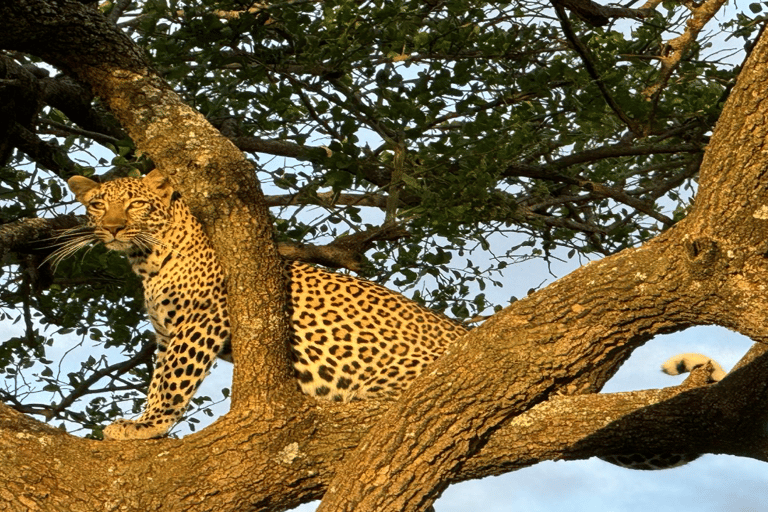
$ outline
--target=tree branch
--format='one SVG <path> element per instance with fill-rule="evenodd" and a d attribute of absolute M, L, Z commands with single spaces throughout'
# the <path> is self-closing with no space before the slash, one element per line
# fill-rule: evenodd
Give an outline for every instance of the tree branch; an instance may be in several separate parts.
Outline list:
<path fill-rule="evenodd" d="M 340 194 L 333 192 L 326 192 L 322 193 L 318 193 L 308 198 L 304 198 L 301 194 L 295 194 L 272 196 L 266 196 L 265 200 L 270 207 L 279 206 L 302 205 L 316 203 L 319 199 L 319 204 L 330 207 L 338 205 L 366 207 L 372 207 L 382 209 L 386 208 L 387 200 L 387 196 L 380 194 Z"/>
<path fill-rule="evenodd" d="M 633 9 L 621 7 L 610 6 L 606 6 L 598 4 L 589 0 L 556 0 L 556 4 L 567 8 L 576 14 L 580 18 L 587 23 L 594 26 L 603 26 L 608 24 L 612 19 L 619 18 L 625 18 L 644 19 L 653 15 L 653 9 L 647 8 Z"/>
<path fill-rule="evenodd" d="M 408 389 L 402 398 L 385 413 L 375 433 L 370 433 L 344 461 L 345 472 L 336 475 L 318 510 L 388 510 L 419 511 L 429 505 L 445 484 L 446 472 L 457 472 L 475 453 L 479 444 L 503 423 L 558 392 L 570 395 L 595 391 L 634 347 L 658 333 L 671 332 L 700 323 L 723 325 L 758 340 L 765 334 L 765 320 L 753 312 L 768 310 L 768 300 L 761 291 L 768 285 L 765 236 L 768 153 L 762 149 L 768 134 L 768 125 L 744 119 L 764 119 L 768 113 L 768 104 L 762 91 L 768 58 L 768 37 L 763 36 L 751 55 L 725 107 L 702 165 L 700 188 L 693 214 L 640 248 L 625 251 L 582 268 L 514 304 L 463 338 Z M 595 304 L 596 296 L 618 298 L 619 304 Z M 757 395 L 765 390 L 765 376 L 761 376 Z M 600 318 L 598 326 L 585 319 Z"/>
<path fill-rule="evenodd" d="M 726 324 L 758 339 L 765 330 L 765 318 L 755 312 L 768 311 L 768 265 L 765 246 L 768 152 L 760 150 L 768 134 L 756 133 L 755 126 L 766 128 L 765 76 L 745 67 L 746 85 L 735 89 L 729 102 L 761 122 L 723 115 L 703 166 L 700 194 L 692 216 L 645 245 L 589 265 L 514 304 L 460 340 L 395 403 L 319 404 L 299 393 L 288 364 L 276 259 L 269 243 L 269 221 L 252 170 L 239 152 L 185 105 L 148 68 L 139 49 L 113 31 L 94 10 L 72 0 L 19 0 L 0 7 L 0 45 L 37 53 L 76 73 L 106 100 L 140 148 L 150 154 L 204 222 L 229 275 L 230 309 L 235 322 L 235 382 L 232 411 L 212 426 L 180 441 L 169 439 L 107 444 L 73 438 L 0 406 L 0 444 L 4 483 L 0 497 L 19 510 L 55 504 L 72 511 L 89 510 L 89 498 L 123 509 L 245 510 L 289 508 L 326 490 L 321 510 L 408 511 L 425 509 L 448 483 L 462 478 L 467 467 L 509 423 L 519 432 L 526 414 L 566 396 L 596 392 L 633 350 L 652 336 L 699 324 Z M 754 398 L 764 407 L 766 361 L 762 359 L 738 375 L 757 376 L 738 388 L 740 399 L 722 403 L 730 411 Z M 488 455 L 504 465 L 541 460 L 541 454 L 521 450 L 505 459 Z M 764 37 L 751 64 L 767 62 Z M 50 494 L 51 483 L 74 492 Z M 728 157 L 747 148 L 747 161 Z M 712 427 L 742 420 L 737 413 Z M 574 398 L 589 412 L 589 397 Z M 607 426 L 602 415 L 596 428 Z"/>
<path fill-rule="evenodd" d="M 691 11 L 691 16 L 685 24 L 685 30 L 683 34 L 669 41 L 666 45 L 663 55 L 659 56 L 661 67 L 658 78 L 655 83 L 647 87 L 642 93 L 647 99 L 657 103 L 661 92 L 684 56 L 695 43 L 700 32 L 704 27 L 717 13 L 726 2 L 726 0 L 706 0 L 700 3 L 690 2 L 685 4 Z"/>
<path fill-rule="evenodd" d="M 138 510 L 184 506 L 190 512 L 206 510 L 284 510 L 323 496 L 340 457 L 358 445 L 362 436 L 371 431 L 388 404 L 377 402 L 360 402 L 348 404 L 317 403 L 310 400 L 292 414 L 293 423 L 272 423 L 232 413 L 212 426 L 181 441 L 168 439 L 131 443 L 131 456 L 114 465 L 115 457 L 124 456 L 124 446 L 75 438 L 0 406 L 0 443 L 10 471 L 6 476 L 6 486 L 23 477 L 27 483 L 23 491 L 7 499 L 11 505 L 21 499 L 44 504 L 50 495 L 36 489 L 50 491 L 45 478 L 55 478 L 61 487 L 78 486 L 79 491 L 67 497 L 71 511 L 87 510 L 76 505 L 85 496 L 106 500 L 114 499 L 114 482 L 120 482 L 120 501 Z M 742 370 L 734 371 L 717 386 L 691 387 L 685 386 L 605 395 L 555 396 L 501 426 L 479 445 L 476 453 L 463 464 L 452 477 L 451 483 L 510 472 L 544 460 L 579 459 L 606 453 L 607 447 L 636 449 L 624 443 L 628 432 L 639 446 L 653 451 L 705 449 L 765 460 L 766 440 L 761 432 L 763 423 L 751 421 L 765 415 L 768 363 L 764 355 Z M 205 500 L 189 501 L 185 496 L 198 496 L 204 491 L 199 482 L 210 482 L 211 488 Z M 281 482 L 281 492 L 268 496 L 269 482 Z M 82 479 L 80 468 L 93 472 L 93 479 Z M 744 395 L 744 385 L 754 386 L 758 393 Z M 711 422 L 712 415 L 727 410 L 721 421 Z M 111 468 L 113 479 L 95 478 Z M 252 432 L 264 432 L 269 424 L 269 435 L 253 437 Z M 153 479 L 146 479 L 147 468 L 152 468 Z M 44 460 L 46 465 L 38 467 L 35 460 Z M 217 456 L 211 457 L 211 446 L 215 446 Z M 49 460 L 60 460 L 62 464 L 50 465 Z M 26 456 L 34 449 L 36 457 Z"/>
<path fill-rule="evenodd" d="M 390 241 L 408 237 L 410 233 L 395 223 L 389 226 L 377 227 L 349 235 L 341 236 L 330 243 L 325 245 L 278 243 L 278 250 L 281 258 L 318 264 L 333 268 L 344 268 L 357 272 L 363 271 L 364 253 L 368 251 L 376 241 L 386 240 Z M 56 249 L 56 241 L 62 232 L 85 224 L 85 216 L 63 215 L 51 218 L 22 219 L 18 221 L 0 225 L 0 260 L 12 253 L 46 256 Z"/>
<path fill-rule="evenodd" d="M 52 243 L 60 232 L 80 225 L 84 222 L 84 218 L 73 215 L 62 215 L 50 219 L 40 218 L 30 218 L 0 225 L 0 260 L 4 260 L 7 255 L 12 252 L 26 253 L 43 252 L 49 252 L 53 250 Z M 48 247 L 41 246 L 40 242 L 48 242 Z"/>
<path fill-rule="evenodd" d="M 146 344 L 133 356 L 127 360 L 114 364 L 92 373 L 88 378 L 83 381 L 57 404 L 48 411 L 47 420 L 57 417 L 79 398 L 84 395 L 94 391 L 90 388 L 105 376 L 114 375 L 112 379 L 117 378 L 141 364 L 152 360 L 152 357 L 156 348 L 156 344 L 153 342 Z"/>
<path fill-rule="evenodd" d="M 292 158 L 303 161 L 321 161 L 329 157 L 333 154 L 329 149 L 322 147 L 310 147 L 283 140 L 266 140 L 258 137 L 246 136 L 231 137 L 232 142 L 242 151 L 263 153 Z"/>
<path fill-rule="evenodd" d="M 259 361 L 265 365 L 257 371 L 242 363 L 235 368 L 233 407 L 241 407 L 253 400 L 257 407 L 271 408 L 277 395 L 296 392 L 290 378 L 293 374 L 284 341 L 289 336 L 284 312 L 285 288 L 276 249 L 272 241 L 271 221 L 253 168 L 242 153 L 205 120 L 203 116 L 185 104 L 151 69 L 142 50 L 95 9 L 75 0 L 27 0 L 3 6 L 0 35 L 0 47 L 20 50 L 39 56 L 90 85 L 95 93 L 105 101 L 137 146 L 150 156 L 160 171 L 166 174 L 206 229 L 228 277 L 228 307 L 232 325 L 234 358 L 244 361 Z M 207 148 L 202 157 L 190 158 L 201 148 Z"/>
<path fill-rule="evenodd" d="M 552 4 L 559 19 L 565 36 L 572 45 L 574 49 L 580 56 L 585 68 L 596 84 L 608 106 L 612 109 L 617 116 L 627 127 L 631 133 L 640 135 L 639 127 L 635 120 L 631 119 L 623 110 L 613 98 L 612 94 L 608 90 L 595 66 L 593 58 L 588 48 L 582 42 L 575 33 L 562 6 L 559 2 L 553 0 Z"/>

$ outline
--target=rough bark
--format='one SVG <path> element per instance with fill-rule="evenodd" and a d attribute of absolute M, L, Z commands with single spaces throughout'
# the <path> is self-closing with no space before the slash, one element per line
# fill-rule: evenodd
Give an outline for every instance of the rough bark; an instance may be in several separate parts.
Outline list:
<path fill-rule="evenodd" d="M 321 510 L 424 511 L 450 482 L 509 471 L 547 459 L 605 455 L 640 439 L 647 449 L 732 453 L 766 460 L 765 417 L 766 363 L 755 349 L 756 361 L 711 387 L 684 387 L 614 395 L 594 395 L 637 346 L 654 336 L 701 324 L 719 324 L 765 342 L 768 278 L 765 245 L 768 215 L 765 174 L 768 156 L 762 149 L 768 127 L 764 85 L 768 79 L 768 38 L 761 39 L 728 102 L 704 161 L 696 207 L 688 219 L 643 246 L 588 265 L 506 309 L 461 340 L 396 403 L 320 404 L 300 394 L 292 380 L 287 355 L 277 254 L 270 242 L 269 218 L 252 168 L 235 147 L 188 107 L 151 71 L 140 52 L 94 9 L 77 1 L 18 0 L 0 5 L 0 47 L 36 54 L 78 77 L 100 96 L 136 143 L 169 176 L 205 225 L 228 273 L 236 365 L 232 411 L 205 430 L 182 439 L 105 443 L 71 437 L 0 405 L 0 496 L 10 509 L 39 510 L 283 510 L 322 496 Z M 697 423 L 698 432 L 675 427 Z M 720 411 L 715 422 L 709 416 L 712 410 Z M 664 429 L 646 427 L 662 422 Z M 739 436 L 724 436 L 738 428 Z"/>
<path fill-rule="evenodd" d="M 243 341 L 235 346 L 235 357 L 240 360 L 233 385 L 250 387 L 260 380 L 261 402 L 270 403 L 269 394 L 284 392 L 291 370 L 283 345 L 287 328 L 284 316 L 283 294 L 276 250 L 271 241 L 270 218 L 252 166 L 238 150 L 197 112 L 182 103 L 178 96 L 149 67 L 141 51 L 94 8 L 78 2 L 55 3 L 28 1 L 4 6 L 8 31 L 2 37 L 2 47 L 35 54 L 64 69 L 90 86 L 95 94 L 103 99 L 137 146 L 151 157 L 159 169 L 168 176 L 199 219 L 207 226 L 208 234 L 220 252 L 234 255 L 240 253 L 237 258 L 222 258 L 231 292 L 229 304 L 234 336 Z M 237 357 L 238 346 L 255 353 Z M 253 394 L 237 393 L 233 401 Z M 241 372 L 258 378 L 238 378 Z M 249 247 L 250 251 L 238 251 L 236 247 Z"/>
<path fill-rule="evenodd" d="M 768 56 L 768 38 L 762 37 L 749 59 L 724 110 L 703 163 L 695 210 L 686 220 L 638 249 L 629 250 L 582 268 L 502 312 L 461 340 L 456 349 L 436 363 L 431 374 L 423 376 L 383 417 L 378 426 L 346 460 L 344 473 L 336 475 L 319 510 L 422 510 L 445 485 L 446 473 L 474 454 L 477 442 L 514 416 L 556 392 L 570 394 L 594 391 L 636 345 L 659 333 L 676 331 L 695 324 L 719 324 L 759 340 L 765 333 L 766 239 L 767 215 L 764 145 L 768 107 L 764 93 Z M 482 353 L 470 356 L 484 358 L 483 373 L 452 384 L 450 400 L 441 399 L 439 387 L 441 376 L 461 375 L 465 352 L 482 337 Z M 442 434 L 428 439 L 413 434 L 442 428 Z"/>

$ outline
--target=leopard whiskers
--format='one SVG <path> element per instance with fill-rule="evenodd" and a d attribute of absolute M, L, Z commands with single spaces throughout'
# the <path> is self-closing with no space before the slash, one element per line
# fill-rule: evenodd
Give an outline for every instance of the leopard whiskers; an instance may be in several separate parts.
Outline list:
<path fill-rule="evenodd" d="M 132 239 L 132 243 L 142 250 L 146 251 L 150 251 L 154 246 L 158 246 L 162 247 L 164 245 L 157 239 L 153 236 L 147 233 L 142 232 L 138 232 Z"/>
<path fill-rule="evenodd" d="M 53 241 L 53 243 L 43 247 L 48 248 L 55 247 L 61 245 L 61 240 L 63 239 L 84 236 L 84 234 L 93 233 L 93 228 L 86 225 L 79 225 L 66 229 L 56 230 L 56 235 L 49 237 L 40 239 L 41 242 L 46 241 Z"/>
<path fill-rule="evenodd" d="M 71 239 L 61 242 L 59 247 L 45 258 L 42 263 L 50 262 L 55 270 L 62 261 L 84 247 L 90 246 L 99 241 L 98 238 L 92 230 L 88 230 L 86 233 L 68 232 L 61 233 L 56 239 L 68 237 Z M 84 230 L 88 228 L 77 228 L 80 230 Z M 75 230 L 66 230 L 70 232 Z"/>
<path fill-rule="evenodd" d="M 169 249 L 169 245 L 163 242 L 152 234 L 147 233 L 143 232 L 139 232 L 132 240 L 134 244 L 140 248 L 149 250 L 153 247 L 158 247 L 164 249 Z M 178 250 L 171 248 L 170 249 L 174 254 L 178 255 L 182 254 Z"/>

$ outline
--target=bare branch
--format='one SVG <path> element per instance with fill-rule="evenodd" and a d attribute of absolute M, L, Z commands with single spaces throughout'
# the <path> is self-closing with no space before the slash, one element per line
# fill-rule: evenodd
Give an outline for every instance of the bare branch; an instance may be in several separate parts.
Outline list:
<path fill-rule="evenodd" d="M 283 140 L 267 140 L 256 137 L 242 136 L 231 137 L 232 142 L 242 151 L 266 153 L 278 156 L 283 156 L 300 160 L 311 161 L 318 161 L 333 156 L 329 149 L 322 147 L 310 147 Z"/>
<path fill-rule="evenodd" d="M 515 171 L 516 175 L 540 179 L 544 179 L 576 185 L 601 197 L 610 198 L 627 205 L 661 222 L 666 226 L 670 226 L 674 224 L 674 220 L 654 210 L 652 205 L 631 196 L 622 190 L 607 186 L 588 180 L 563 175 L 547 171 L 542 173 L 538 172 L 526 172 L 522 167 L 516 167 Z"/>
<path fill-rule="evenodd" d="M 119 141 L 119 139 L 100 133 L 82 129 L 73 126 L 69 126 L 49 120 L 45 120 L 41 124 L 50 128 L 49 130 L 44 130 L 43 133 L 48 133 L 59 136 L 64 137 L 71 135 L 76 135 L 86 137 L 105 145 L 106 143 L 116 145 Z"/>
<path fill-rule="evenodd" d="M 54 407 L 48 411 L 47 420 L 57 417 L 79 398 L 89 393 L 95 392 L 90 388 L 104 377 L 109 376 L 116 378 L 130 371 L 141 364 L 150 362 L 156 346 L 154 342 L 146 343 L 135 355 L 128 359 L 119 363 L 114 364 L 92 373 L 88 378 L 84 380 Z"/>
<path fill-rule="evenodd" d="M 683 3 L 691 10 L 691 17 L 686 21 L 684 33 L 668 42 L 665 48 L 664 54 L 660 56 L 661 66 L 659 77 L 656 82 L 645 89 L 642 93 L 647 99 L 657 102 L 661 92 L 684 56 L 696 41 L 699 34 L 704 27 L 717 13 L 726 2 L 726 0 L 706 0 L 698 5 L 694 2 Z"/>
<path fill-rule="evenodd" d="M 625 18 L 644 19 L 653 15 L 653 9 L 644 7 L 639 9 L 600 5 L 590 0 L 557 0 L 557 4 L 567 8 L 573 12 L 586 22 L 594 26 L 602 26 L 606 25 L 612 20 L 618 18 Z"/>
<path fill-rule="evenodd" d="M 357 194 L 345 193 L 339 194 L 332 192 L 323 192 L 309 197 L 299 194 L 272 196 L 266 196 L 265 199 L 268 205 L 272 207 L 279 206 L 285 206 L 317 203 L 330 207 L 338 205 L 368 207 L 374 207 L 384 210 L 386 207 L 387 196 L 380 194 Z"/>

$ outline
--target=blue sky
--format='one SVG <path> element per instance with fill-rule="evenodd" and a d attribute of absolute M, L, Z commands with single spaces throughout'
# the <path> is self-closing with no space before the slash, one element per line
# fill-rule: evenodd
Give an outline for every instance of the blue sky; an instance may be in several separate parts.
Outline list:
<path fill-rule="evenodd" d="M 596 459 L 572 462 L 547 462 L 509 474 L 451 486 L 436 503 L 437 512 L 490 512 L 520 510 L 528 512 L 551 511 L 658 512 L 685 511 L 708 512 L 722 511 L 747 512 L 768 511 L 764 496 L 768 483 L 768 465 L 757 461 L 729 456 L 708 455 L 684 467 L 661 471 L 633 471 L 616 467 Z M 659 336 L 638 349 L 606 387 L 606 392 L 663 387 L 676 384 L 683 379 L 663 375 L 658 368 L 666 359 L 679 352 L 702 352 L 717 360 L 728 370 L 749 349 L 750 341 L 739 335 L 718 327 L 697 327 L 672 335 Z M 554 277 L 540 260 L 508 267 L 504 276 L 505 287 L 486 291 L 491 302 L 503 305 L 510 296 L 523 297 L 530 288 L 549 283 L 579 266 L 575 261 L 553 264 Z M 231 366 L 220 362 L 200 391 L 216 399 L 221 396 L 220 390 L 231 384 Z M 49 357 L 54 360 L 73 346 L 56 345 L 50 348 Z M 493 240 L 499 252 L 515 244 L 500 237 Z M 316 504 L 309 504 L 295 509 L 302 512 L 314 511 Z M 6 333 L 17 327 L 0 323 L 0 330 Z M 81 350 L 93 352 L 93 347 L 86 344 Z M 217 409 L 222 415 L 226 409 L 225 404 Z M 73 345 L 81 340 L 73 338 Z"/>

